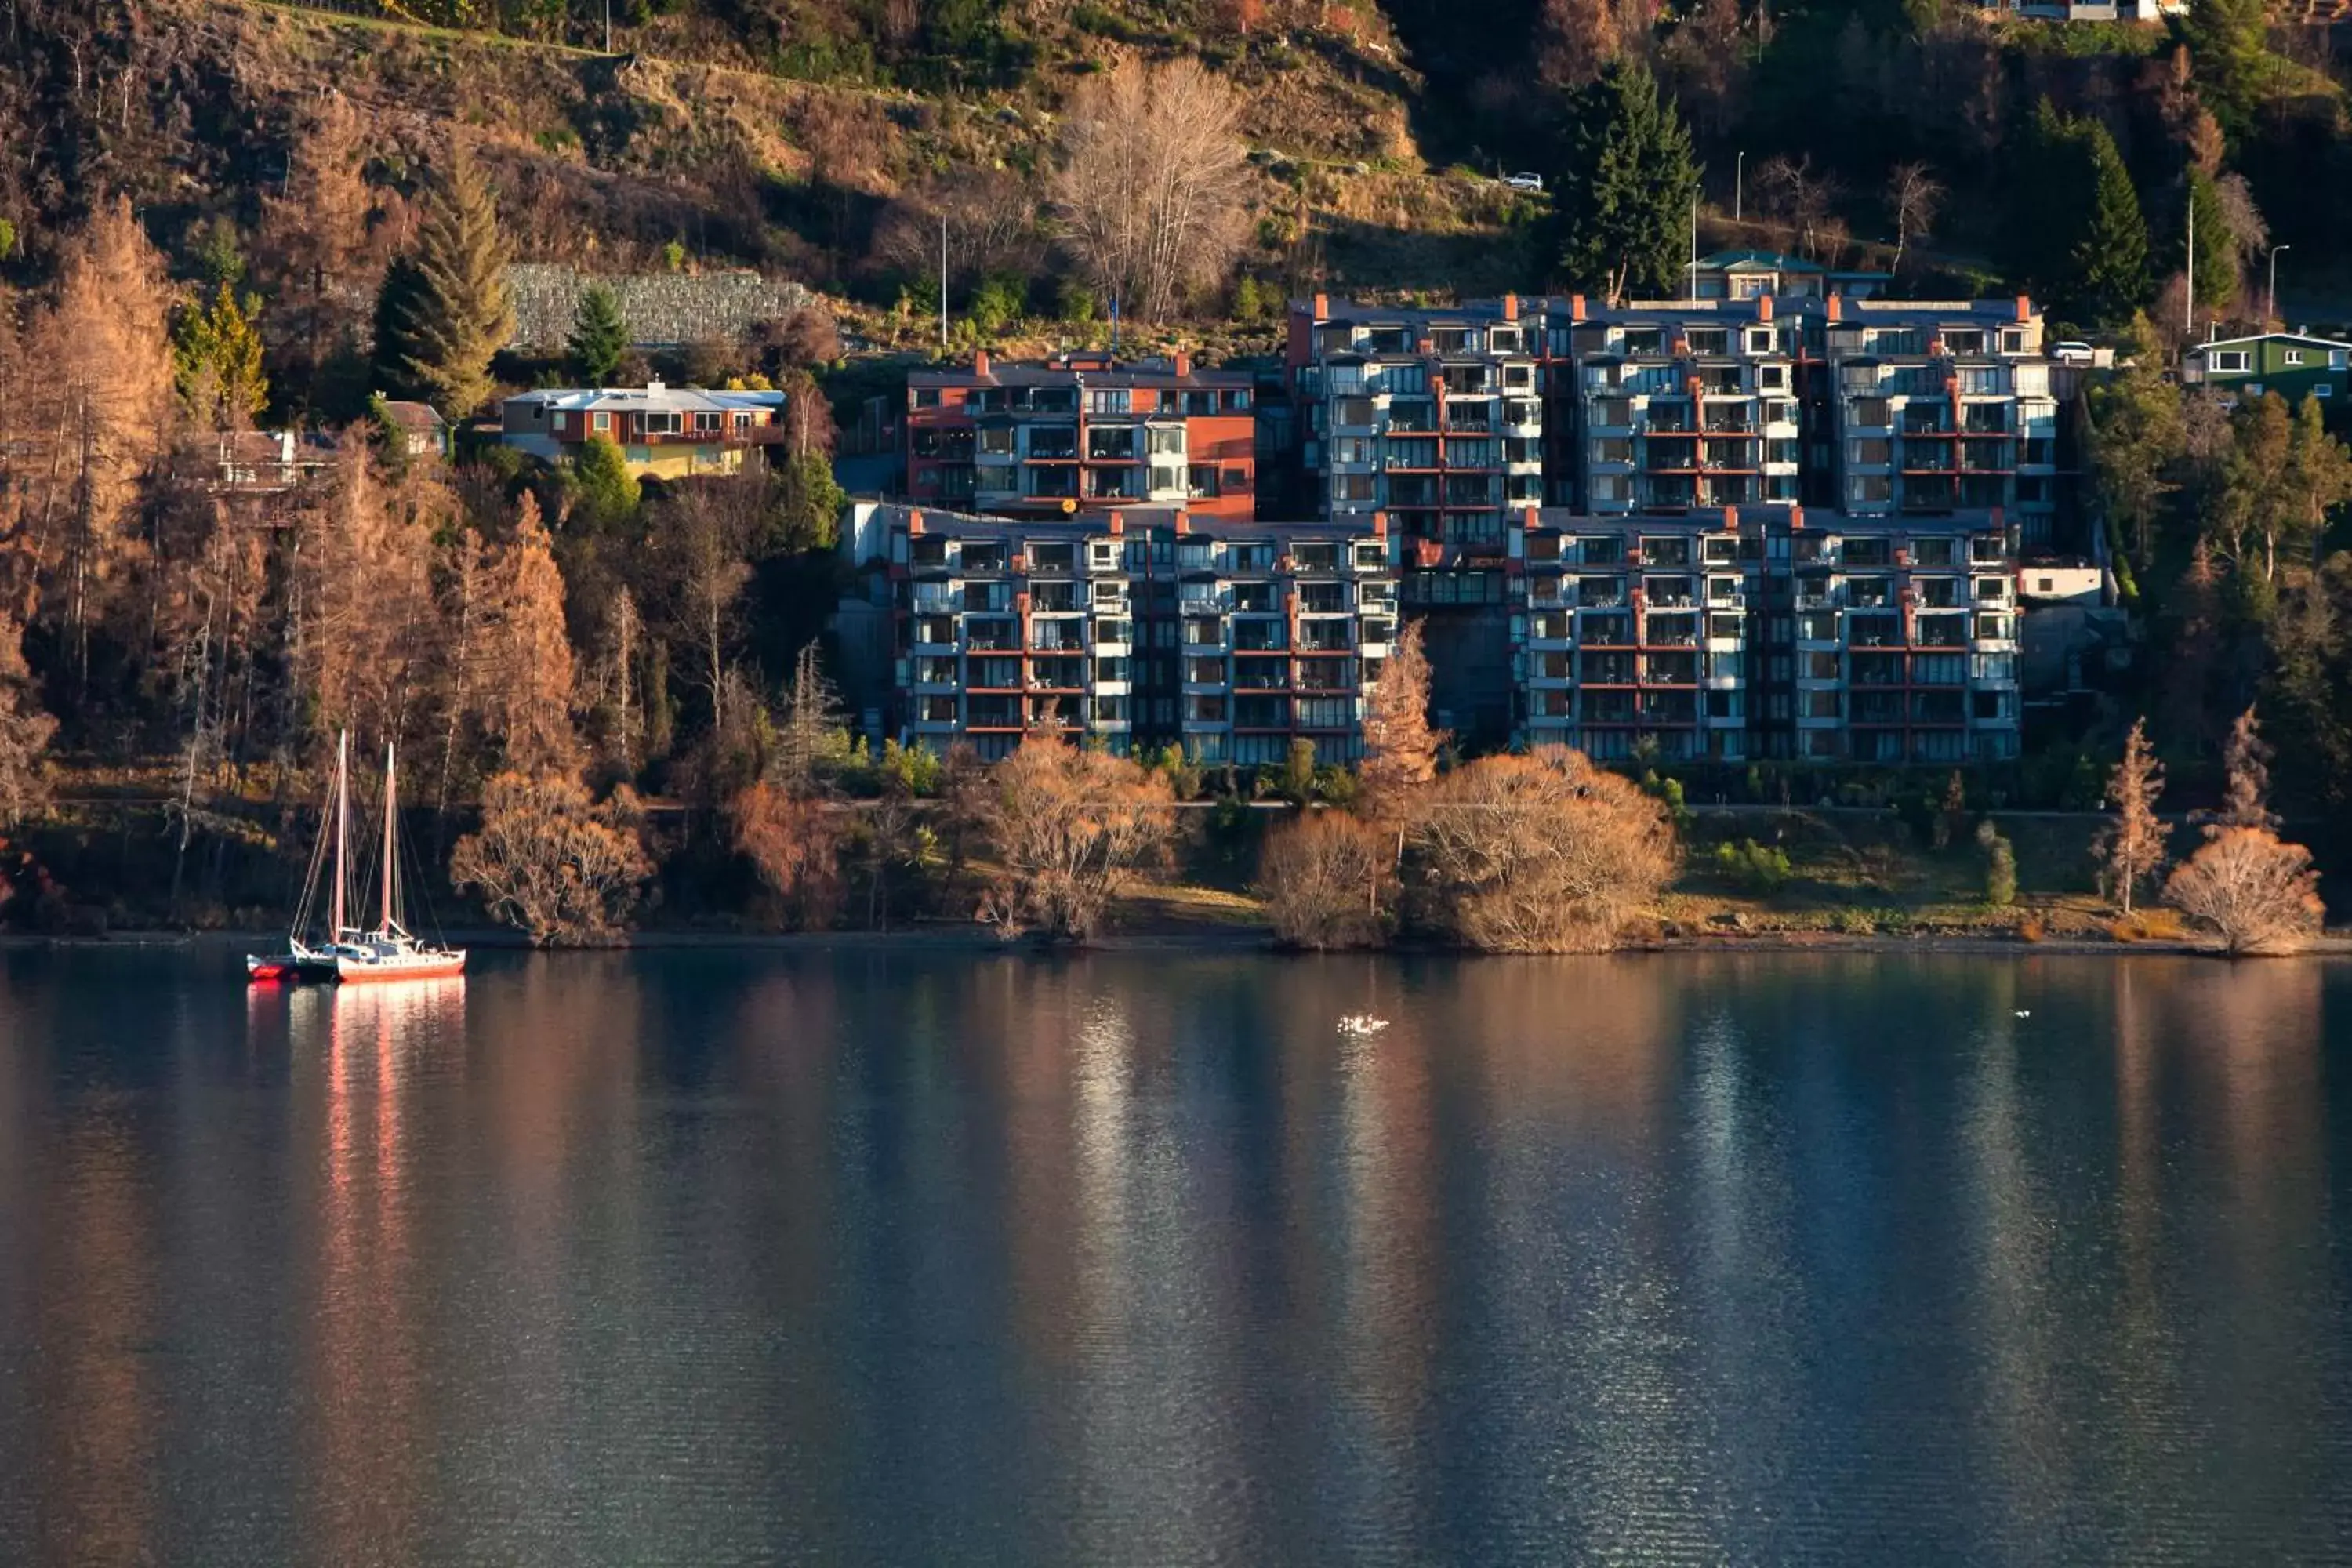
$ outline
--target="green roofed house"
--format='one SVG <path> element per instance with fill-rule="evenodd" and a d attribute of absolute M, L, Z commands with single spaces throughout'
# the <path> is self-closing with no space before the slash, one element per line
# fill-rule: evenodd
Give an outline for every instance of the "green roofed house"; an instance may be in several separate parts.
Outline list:
<path fill-rule="evenodd" d="M 2256 396 L 2274 391 L 2292 405 L 2315 394 L 2324 399 L 2343 399 L 2352 388 L 2352 343 L 2302 334 L 2279 332 L 2196 344 L 2184 353 L 2182 379 L 2188 384 L 2203 384 L 2217 394 Z"/>
<path fill-rule="evenodd" d="M 1746 249 L 1719 251 L 1699 258 L 1688 273 L 1695 298 L 1702 300 L 1748 300 L 1769 295 L 1779 299 L 1820 298 L 1837 293 L 1857 299 L 1881 296 L 1892 283 L 1891 275 L 1876 271 L 1832 270 L 1799 258 L 1773 252 Z"/>

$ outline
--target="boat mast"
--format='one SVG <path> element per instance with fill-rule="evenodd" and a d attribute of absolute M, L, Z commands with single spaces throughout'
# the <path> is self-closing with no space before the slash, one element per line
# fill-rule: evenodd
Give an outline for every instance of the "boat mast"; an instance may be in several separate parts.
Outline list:
<path fill-rule="evenodd" d="M 346 731 L 340 732 L 336 780 L 336 850 L 330 943 L 340 942 L 346 928 L 347 874 L 346 869 L 349 805 L 348 781 L 348 734 Z"/>
<path fill-rule="evenodd" d="M 394 746 L 387 742 L 384 787 L 385 815 L 383 828 L 383 858 L 381 929 L 388 935 L 394 929 L 395 901 L 394 886 L 395 872 L 396 818 Z"/>

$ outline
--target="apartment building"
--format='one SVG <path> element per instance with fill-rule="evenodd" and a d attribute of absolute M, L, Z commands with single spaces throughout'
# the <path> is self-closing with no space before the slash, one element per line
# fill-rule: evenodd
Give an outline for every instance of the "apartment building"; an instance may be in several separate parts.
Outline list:
<path fill-rule="evenodd" d="M 857 508 L 844 543 L 858 562 L 884 567 L 898 628 L 890 731 L 939 751 L 964 740 L 988 758 L 1005 754 L 1028 730 L 1046 726 L 1089 736 L 1120 754 L 1174 743 L 1200 763 L 1252 765 L 1281 761 L 1296 738 L 1310 739 L 1325 762 L 1359 757 L 1364 701 L 1396 631 L 1397 609 L 1390 542 L 1383 521 L 1280 524 L 1199 516 L 1180 509 L 1136 509 L 1058 519 L 1009 519 L 893 505 Z"/>
<path fill-rule="evenodd" d="M 1541 321 L 1513 295 L 1494 302 L 1438 310 L 1367 306 L 1317 295 L 1291 314 L 1286 364 L 1302 420 L 1297 456 L 1320 500 L 1321 514 L 1337 521 L 1386 514 L 1406 548 L 1433 562 L 1447 552 L 1500 557 L 1509 513 L 1546 500 Z"/>
<path fill-rule="evenodd" d="M 2016 521 L 2026 542 L 2048 544 L 2058 498 L 2058 405 L 2042 346 L 2041 317 L 2023 296 L 2011 302 L 1914 303 L 1831 299 L 1822 307 L 1821 329 L 1830 398 L 1834 489 L 1826 500 L 1847 514 L 1910 518 L 1999 508 Z"/>
<path fill-rule="evenodd" d="M 1245 373 L 1198 370 L 1182 351 L 1169 359 L 1121 363 L 1103 354 L 1066 354 L 1046 362 L 999 363 L 982 350 L 969 367 L 914 372 L 908 377 L 906 426 L 906 495 L 912 504 L 1014 516 L 1063 516 L 1132 507 L 1181 508 L 1201 518 L 1250 518 L 1255 510 L 1255 451 L 1253 378 Z"/>
<path fill-rule="evenodd" d="M 1532 503 L 1600 515 L 1664 516 L 1764 504 L 1905 518 L 2002 508 L 2032 543 L 2047 543 L 2058 500 L 2057 410 L 2039 316 L 2028 300 L 1914 302 L 1819 290 L 1789 298 L 1746 290 L 1741 279 L 1770 275 L 1725 265 L 1715 273 L 1725 297 L 1599 306 L 1580 297 L 1473 302 L 1446 310 L 1368 306 L 1317 297 L 1293 307 L 1286 362 L 1302 426 L 1296 456 L 1333 519 L 1387 511 L 1417 567 L 1472 570 L 1502 552 L 1509 514 Z"/>
<path fill-rule="evenodd" d="M 1638 517 L 1528 511 L 1513 531 L 1511 630 L 1524 741 L 1571 745 L 1599 759 L 1958 764 L 2014 758 L 2020 735 L 2015 545 L 1999 511 L 1914 518 L 1820 515 L 1800 507 L 1749 507 L 1707 516 Z"/>

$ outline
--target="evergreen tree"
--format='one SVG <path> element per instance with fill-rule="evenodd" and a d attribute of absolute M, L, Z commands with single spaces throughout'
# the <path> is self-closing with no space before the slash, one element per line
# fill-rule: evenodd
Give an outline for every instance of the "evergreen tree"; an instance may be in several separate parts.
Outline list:
<path fill-rule="evenodd" d="M 2088 120 L 2076 122 L 2074 132 L 2088 151 L 2092 174 L 2090 208 L 2070 255 L 2072 307 L 2085 320 L 2103 325 L 2126 321 L 2151 298 L 2147 231 L 2134 186 L 2113 139 L 2103 123 Z"/>
<path fill-rule="evenodd" d="M 512 333 L 514 320 L 504 280 L 509 257 L 487 175 L 462 146 L 454 149 L 444 172 L 428 188 L 425 215 L 408 260 L 413 276 L 407 299 L 388 322 L 392 344 L 408 374 L 451 419 L 469 415 L 488 400 L 493 389 L 488 362 Z"/>
<path fill-rule="evenodd" d="M 257 325 L 261 301 L 251 294 L 239 300 L 227 281 L 220 282 L 211 307 L 194 302 L 180 309 L 172 331 L 174 384 L 192 416 L 215 428 L 226 430 L 243 426 L 267 406 L 268 388 L 263 364 L 263 342 Z"/>
<path fill-rule="evenodd" d="M 2189 174 L 2188 205 L 2193 238 L 2194 304 L 2210 312 L 2225 310 L 2237 295 L 2240 279 L 2238 245 L 2216 181 L 2202 170 L 2192 167 Z M 2189 235 L 2184 232 L 2182 247 L 2185 266 L 2189 247 Z"/>
<path fill-rule="evenodd" d="M 577 304 L 573 327 L 566 344 L 573 370 L 587 385 L 600 388 L 607 384 L 630 348 L 629 328 L 621 312 L 617 298 L 610 288 L 598 283 L 583 292 Z"/>
<path fill-rule="evenodd" d="M 571 486 L 573 495 L 572 516 L 591 529 L 604 531 L 620 527 L 635 520 L 642 494 L 641 482 L 628 468 L 625 456 L 610 437 L 598 436 L 582 443 L 572 463 Z"/>
<path fill-rule="evenodd" d="M 377 291 L 371 329 L 373 393 L 410 398 L 425 392 L 409 363 L 405 322 L 422 306 L 423 282 L 419 268 L 407 255 L 397 255 L 389 261 Z"/>
<path fill-rule="evenodd" d="M 2186 433 L 2178 390 L 2165 382 L 2161 350 L 2146 314 L 2135 314 L 2117 357 L 2123 368 L 2091 390 L 2094 427 L 2092 456 L 2099 495 L 2116 529 L 2122 532 L 2132 565 L 2144 574 L 2153 563 L 2155 537 L 2167 497 L 2178 488 L 2171 475 L 2186 454 Z"/>
<path fill-rule="evenodd" d="M 2215 118 L 2233 142 L 2246 136 L 2263 90 L 2268 23 L 2264 0 L 2191 0 L 2186 16 L 2178 24 L 2189 51 L 2199 100 Z"/>
<path fill-rule="evenodd" d="M 1685 256 L 1700 174 L 1687 131 L 1644 64 L 1618 62 L 1571 97 L 1571 156 L 1556 186 L 1564 242 L 1559 267 L 1570 283 L 1619 299 L 1632 293 L 1663 294 L 1672 291 Z"/>

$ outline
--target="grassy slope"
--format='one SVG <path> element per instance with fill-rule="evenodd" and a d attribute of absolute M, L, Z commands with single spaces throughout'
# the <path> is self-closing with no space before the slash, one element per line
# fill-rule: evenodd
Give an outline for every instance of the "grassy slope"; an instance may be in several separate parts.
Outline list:
<path fill-rule="evenodd" d="M 361 106 L 378 142 L 377 175 L 401 181 L 457 127 L 492 149 L 524 255 L 638 266 L 673 237 L 710 259 L 748 261 L 835 283 L 853 275 L 880 208 L 914 181 L 955 168 L 1034 167 L 1049 156 L 1056 111 L 1085 76 L 1123 55 L 1162 55 L 1185 40 L 1163 31 L 1108 39 L 1063 22 L 1041 29 L 1038 67 L 1015 89 L 961 99 L 787 80 L 705 37 L 663 36 L 658 24 L 632 41 L 648 52 L 621 57 L 245 0 L 152 0 L 147 17 L 163 48 L 221 82 L 226 112 L 183 141 L 220 137 L 228 120 L 242 145 L 166 147 L 200 206 L 249 212 L 255 186 L 278 172 L 302 102 L 331 86 Z M 1391 42 L 1297 32 L 1214 43 L 1209 52 L 1244 95 L 1246 137 L 1258 152 L 1254 215 L 1275 245 L 1258 263 L 1278 272 L 1278 258 L 1317 268 L 1334 283 L 1369 288 L 1421 286 L 1441 278 L 1468 290 L 1510 287 L 1526 272 L 1517 227 L 1528 209 L 1493 182 L 1425 167 L 1408 130 L 1415 79 L 1394 66 Z"/>

